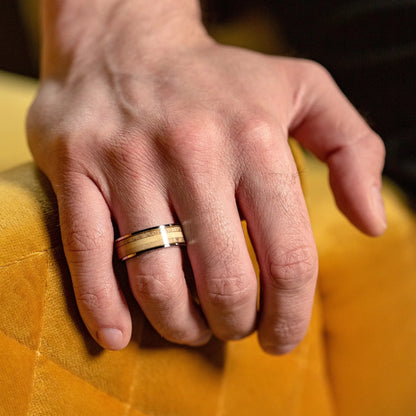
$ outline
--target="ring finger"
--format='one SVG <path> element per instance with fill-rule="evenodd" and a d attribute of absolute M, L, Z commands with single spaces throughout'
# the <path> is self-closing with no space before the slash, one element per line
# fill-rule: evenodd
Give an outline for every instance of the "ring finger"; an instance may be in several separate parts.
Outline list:
<path fill-rule="evenodd" d="M 211 336 L 200 309 L 193 300 L 187 285 L 183 269 L 183 256 L 180 247 L 161 248 L 143 252 L 132 258 L 126 260 L 130 284 L 134 295 L 140 306 L 152 325 L 163 337 L 172 342 L 191 345 L 200 345 L 206 343 Z M 147 195 L 151 194 L 152 198 L 140 198 L 141 192 L 129 194 L 120 191 L 118 195 L 126 195 L 115 214 L 121 235 L 127 234 L 161 225 L 176 222 L 164 195 L 153 188 L 150 192 L 147 187 Z"/>

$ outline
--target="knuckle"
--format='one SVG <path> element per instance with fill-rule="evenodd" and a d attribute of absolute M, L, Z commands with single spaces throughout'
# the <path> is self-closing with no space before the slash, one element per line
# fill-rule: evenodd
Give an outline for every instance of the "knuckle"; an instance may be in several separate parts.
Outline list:
<path fill-rule="evenodd" d="M 58 132 L 56 139 L 51 142 L 52 153 L 58 165 L 55 167 L 62 169 L 63 166 L 65 169 L 70 171 L 74 170 L 74 171 L 78 170 L 80 164 L 80 160 L 79 155 L 85 153 L 81 150 L 82 142 L 78 140 L 73 133 L 62 130 Z"/>
<path fill-rule="evenodd" d="M 188 294 L 183 290 L 181 285 L 176 283 L 166 273 L 142 273 L 135 275 L 131 282 L 133 292 L 136 298 L 144 308 L 146 312 L 151 311 L 150 320 L 154 328 L 162 337 L 171 342 L 182 344 L 191 344 L 198 341 L 200 335 L 198 331 L 181 320 L 175 319 L 177 309 L 181 309 L 184 301 L 188 300 Z"/>
<path fill-rule="evenodd" d="M 47 152 L 47 162 L 51 167 L 55 177 L 62 183 L 68 183 L 77 174 L 87 174 L 90 170 L 92 158 L 90 148 L 91 142 L 94 149 L 99 149 L 95 142 L 95 137 L 92 133 L 88 133 L 81 128 L 73 129 L 58 126 L 49 143 Z M 91 140 L 83 140 L 88 136 Z"/>
<path fill-rule="evenodd" d="M 111 289 L 112 289 L 110 284 L 102 284 L 101 286 L 92 287 L 74 286 L 77 302 L 80 308 L 89 311 L 87 312 L 98 311 L 108 311 L 111 307 L 113 303 L 111 293 Z"/>
<path fill-rule="evenodd" d="M 367 136 L 367 139 L 365 145 L 367 148 L 371 148 L 371 153 L 372 153 L 380 157 L 381 160 L 384 161 L 386 154 L 386 149 L 383 141 L 376 133 L 375 135 L 371 129 L 370 132 Z"/>
<path fill-rule="evenodd" d="M 244 274 L 235 274 L 233 275 L 227 275 L 211 278 L 206 284 L 206 297 L 208 302 L 215 307 L 222 309 L 229 309 L 250 303 L 253 299 L 257 289 L 255 280 L 250 278 Z"/>
<path fill-rule="evenodd" d="M 269 256 L 270 262 L 270 282 L 277 290 L 292 291 L 296 291 L 301 288 L 310 284 L 316 278 L 318 265 L 316 250 L 311 246 L 302 246 L 293 249 L 284 251 L 276 250 Z"/>
<path fill-rule="evenodd" d="M 240 139 L 239 143 L 243 145 L 244 151 L 251 150 L 256 150 L 247 154 L 258 154 L 274 149 L 274 145 L 276 142 L 276 132 L 270 119 L 270 122 L 267 116 L 259 114 L 254 114 L 247 117 L 240 124 L 240 131 L 238 135 Z"/>
<path fill-rule="evenodd" d="M 160 312 L 165 311 L 172 308 L 172 305 L 176 302 L 180 302 L 180 299 L 185 295 L 181 289 L 179 284 L 176 279 L 172 279 L 165 273 L 150 272 L 137 274 L 131 279 L 131 284 L 133 292 L 136 298 L 147 303 L 153 308 Z"/>
<path fill-rule="evenodd" d="M 216 245 L 212 246 L 211 250 L 206 250 L 204 262 L 206 266 L 206 277 L 204 285 L 206 301 L 215 307 L 225 310 L 245 305 L 253 301 L 257 292 L 257 282 L 254 273 L 250 273 L 252 270 L 244 266 L 241 248 L 231 236 L 233 235 L 232 229 L 228 223 L 220 220 L 213 222 L 221 226 L 217 229 L 222 231 L 216 240 Z"/>
<path fill-rule="evenodd" d="M 192 188 L 194 183 L 198 182 L 203 184 L 207 177 L 213 177 L 218 176 L 218 172 L 223 171 L 224 162 L 226 162 L 223 139 L 220 133 L 218 124 L 207 117 L 204 120 L 198 120 L 186 121 L 183 125 L 179 126 L 170 127 L 162 139 L 162 145 L 160 150 L 163 154 L 163 158 L 169 161 L 171 166 L 187 183 Z"/>
<path fill-rule="evenodd" d="M 87 252 L 90 254 L 96 252 L 98 255 L 106 245 L 108 238 L 106 234 L 103 229 L 99 228 L 85 230 L 78 228 L 72 224 L 73 228 L 65 233 L 63 236 L 65 246 L 65 250 L 69 253 L 75 254 L 80 253 Z"/>
<path fill-rule="evenodd" d="M 346 144 L 343 150 L 352 154 L 356 153 L 358 149 L 362 156 L 360 160 L 369 167 L 373 168 L 379 171 L 383 169 L 386 153 L 385 146 L 383 140 L 366 124 L 364 123 L 357 133 L 355 139 Z"/>

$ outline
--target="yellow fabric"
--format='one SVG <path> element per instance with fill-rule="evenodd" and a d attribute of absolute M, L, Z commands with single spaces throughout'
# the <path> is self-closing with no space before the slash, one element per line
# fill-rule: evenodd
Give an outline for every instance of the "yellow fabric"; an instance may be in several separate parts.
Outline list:
<path fill-rule="evenodd" d="M 284 357 L 270 357 L 259 350 L 255 336 L 243 341 L 225 343 L 215 340 L 203 348 L 191 349 L 165 343 L 149 326 L 129 293 L 124 272 L 118 271 L 134 317 L 133 341 L 123 352 L 102 351 L 89 337 L 78 315 L 60 241 L 55 199 L 47 181 L 31 163 L 0 174 L 0 416 L 10 415 L 267 415 L 414 416 L 416 410 L 416 219 L 391 186 L 385 190 L 389 229 L 381 239 L 368 239 L 355 230 L 335 209 L 326 182 L 325 167 L 309 159 L 302 171 L 305 177 L 311 217 L 320 257 L 320 274 L 314 311 L 308 337 L 294 352 Z M 30 160 L 24 136 L 24 116 L 36 88 L 35 83 L 0 72 L 0 171 Z M 231 32 L 213 28 L 217 37 L 257 49 L 271 39 L 268 31 L 247 37 L 237 24 Z M 23 12 L 35 41 L 37 0 L 19 0 Z M 295 157 L 300 160 L 299 150 L 295 148 Z"/>
<path fill-rule="evenodd" d="M 327 171 L 321 164 L 309 160 L 306 175 L 308 180 L 310 212 L 320 257 L 319 291 L 322 299 L 327 345 L 328 368 L 334 394 L 334 400 L 340 416 L 369 416 L 416 415 L 416 219 L 414 213 L 407 209 L 402 197 L 392 186 L 386 183 L 384 192 L 389 228 L 383 237 L 374 239 L 364 236 L 352 227 L 335 208 L 327 186 L 322 186 Z"/>
<path fill-rule="evenodd" d="M 225 343 L 215 340 L 205 347 L 193 349 L 167 343 L 154 332 L 145 319 L 130 294 L 124 269 L 119 266 L 118 275 L 130 306 L 134 321 L 133 341 L 121 352 L 103 351 L 89 336 L 78 314 L 60 241 L 56 202 L 47 179 L 30 162 L 0 173 L 0 399 L 0 415 L 112 415 L 222 415 L 284 414 L 296 416 L 331 415 L 331 396 L 326 374 L 325 351 L 323 347 L 321 306 L 317 299 L 309 333 L 305 340 L 293 353 L 283 357 L 271 357 L 260 350 L 255 335 L 243 341 Z M 22 146 L 25 141 L 22 127 L 26 105 L 30 100 L 35 86 L 7 77 L 7 87 L 1 90 L 0 101 L 6 96 L 9 104 L 18 103 L 15 114 L 4 119 L 1 141 L 7 167 L 12 161 L 16 146 Z M 16 87 L 16 98 L 11 93 L 14 82 Z M 21 93 L 25 88 L 27 94 L 22 101 Z"/>
<path fill-rule="evenodd" d="M 320 257 L 320 274 L 315 306 L 309 333 L 303 343 L 292 353 L 283 357 L 271 357 L 260 351 L 255 335 L 243 341 L 225 343 L 215 340 L 203 348 L 192 349 L 166 343 L 152 330 L 129 293 L 125 271 L 119 267 L 118 274 L 134 318 L 133 341 L 121 352 L 102 351 L 89 336 L 78 314 L 60 241 L 56 203 L 48 181 L 31 162 L 0 172 L 0 415 L 222 415 L 280 415 L 403 416 L 416 414 L 416 295 L 416 221 L 399 196 L 389 186 L 385 193 L 390 228 L 381 239 L 371 239 L 360 234 L 335 209 L 325 180 L 326 170 L 318 163 L 308 160 L 302 171 L 306 179 L 310 212 Z M 28 158 L 28 154 L 15 149 L 25 149 L 24 114 L 36 85 L 0 73 L 0 108 L 7 112 L 0 125 L 1 162 L 0 170 Z"/>

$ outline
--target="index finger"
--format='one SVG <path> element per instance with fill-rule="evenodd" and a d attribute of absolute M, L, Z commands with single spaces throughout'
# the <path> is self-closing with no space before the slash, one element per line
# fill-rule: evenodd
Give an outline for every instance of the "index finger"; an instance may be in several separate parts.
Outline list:
<path fill-rule="evenodd" d="M 305 61 L 298 61 L 289 67 L 290 81 L 295 87 L 293 112 L 290 124 L 290 133 L 303 145 L 328 165 L 331 187 L 339 208 L 356 227 L 367 234 L 375 236 L 381 235 L 387 227 L 385 214 L 381 194 L 382 180 L 381 176 L 384 164 L 385 150 L 382 140 L 369 126 L 339 89 L 327 71 L 318 64 Z"/>

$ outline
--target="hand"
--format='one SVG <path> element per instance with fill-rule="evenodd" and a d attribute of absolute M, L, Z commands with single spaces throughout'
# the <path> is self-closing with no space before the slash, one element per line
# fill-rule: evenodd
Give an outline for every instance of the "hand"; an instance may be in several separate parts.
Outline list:
<path fill-rule="evenodd" d="M 156 330 L 169 341 L 200 346 L 208 341 L 212 333 L 224 340 L 239 339 L 258 329 L 259 341 L 264 350 L 271 353 L 286 353 L 302 340 L 308 326 L 317 276 L 317 255 L 298 175 L 287 141 L 289 133 L 329 166 L 331 183 L 338 206 L 355 225 L 369 235 L 380 235 L 386 227 L 380 193 L 384 151 L 381 140 L 370 129 L 338 89 L 326 71 L 314 62 L 266 56 L 244 50 L 215 44 L 201 31 L 192 36 L 160 42 L 161 48 L 131 47 L 142 40 L 134 25 L 120 24 L 116 30 L 107 28 L 101 42 L 76 48 L 77 53 L 45 65 L 41 87 L 28 117 L 29 142 L 36 161 L 49 178 L 57 195 L 64 248 L 80 313 L 91 335 L 105 348 L 120 349 L 128 344 L 131 334 L 131 319 L 112 268 L 114 241 L 112 218 L 117 224 L 121 235 L 158 225 L 179 221 L 183 226 L 201 308 L 195 304 L 185 282 L 180 248 L 153 250 L 127 261 L 131 289 L 142 309 Z M 240 222 L 240 215 L 246 219 L 261 269 L 261 293 L 260 316 L 257 322 L 257 280 L 248 255 Z"/>

